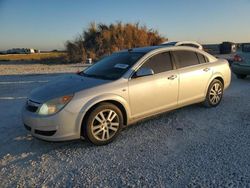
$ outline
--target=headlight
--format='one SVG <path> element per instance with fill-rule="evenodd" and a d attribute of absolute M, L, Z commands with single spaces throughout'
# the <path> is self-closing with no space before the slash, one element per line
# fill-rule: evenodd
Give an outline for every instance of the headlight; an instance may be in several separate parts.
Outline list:
<path fill-rule="evenodd" d="M 66 95 L 68 96 L 63 96 L 59 98 L 51 99 L 53 100 L 48 101 L 40 106 L 39 111 L 38 109 L 38 114 L 43 115 L 50 115 L 55 113 L 62 109 L 73 97 L 73 95 Z"/>

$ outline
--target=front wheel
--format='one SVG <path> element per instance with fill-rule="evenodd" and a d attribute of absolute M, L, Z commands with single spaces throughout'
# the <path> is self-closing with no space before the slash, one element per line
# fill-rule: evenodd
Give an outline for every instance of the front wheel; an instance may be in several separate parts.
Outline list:
<path fill-rule="evenodd" d="M 216 107 L 221 101 L 223 94 L 224 87 L 221 81 L 216 79 L 214 80 L 213 80 L 209 86 L 206 96 L 206 99 L 203 104 L 207 107 Z"/>
<path fill-rule="evenodd" d="M 121 112 L 119 108 L 116 106 L 112 104 L 108 103 L 101 103 L 100 105 L 96 107 L 93 111 L 91 111 L 87 118 L 87 120 L 83 125 L 83 133 L 85 138 L 92 143 L 96 145 L 104 145 L 109 143 L 115 139 L 121 129 L 121 128 L 123 124 L 123 117 Z"/>

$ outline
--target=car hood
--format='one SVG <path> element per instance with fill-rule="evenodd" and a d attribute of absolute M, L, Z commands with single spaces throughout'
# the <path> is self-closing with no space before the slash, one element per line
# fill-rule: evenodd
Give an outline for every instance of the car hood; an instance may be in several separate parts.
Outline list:
<path fill-rule="evenodd" d="M 56 81 L 52 81 L 40 87 L 33 90 L 28 98 L 36 102 L 43 103 L 48 101 L 49 100 L 66 95 L 69 95 L 85 89 L 87 89 L 101 85 L 110 82 L 110 80 L 105 80 L 87 77 L 82 76 L 74 74 L 70 75 L 67 75 L 58 77 Z"/>

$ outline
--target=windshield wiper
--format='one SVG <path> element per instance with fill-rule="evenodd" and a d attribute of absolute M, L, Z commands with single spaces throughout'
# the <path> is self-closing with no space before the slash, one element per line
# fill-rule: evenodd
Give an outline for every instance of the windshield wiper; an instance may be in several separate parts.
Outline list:
<path fill-rule="evenodd" d="M 112 79 L 105 76 L 100 75 L 88 74 L 87 74 L 83 72 L 79 75 L 81 75 L 87 77 L 97 78 L 107 80 L 112 80 Z"/>

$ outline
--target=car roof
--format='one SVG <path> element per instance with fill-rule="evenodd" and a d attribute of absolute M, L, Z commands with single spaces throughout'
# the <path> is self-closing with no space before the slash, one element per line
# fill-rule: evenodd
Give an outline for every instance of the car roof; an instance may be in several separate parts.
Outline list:
<path fill-rule="evenodd" d="M 169 42 L 167 41 L 163 43 L 160 45 L 169 46 L 184 46 L 190 44 L 191 44 L 202 50 L 203 48 L 201 44 L 195 41 L 175 41 Z"/>
<path fill-rule="evenodd" d="M 147 53 L 153 50 L 161 48 L 164 48 L 164 46 L 146 46 L 148 47 L 144 47 L 136 48 L 129 49 L 126 51 L 136 52 Z"/>
<path fill-rule="evenodd" d="M 174 42 L 165 42 L 157 46 L 149 46 L 145 47 L 133 48 L 125 50 L 120 51 L 123 52 L 129 52 L 127 51 L 134 52 L 147 53 L 153 50 L 155 50 L 161 48 L 173 47 L 176 46 L 176 47 L 181 45 L 182 44 L 186 44 L 188 43 L 193 44 L 198 46 L 202 46 L 200 44 L 194 41 L 182 41 L 178 42 L 172 41 Z"/>
<path fill-rule="evenodd" d="M 172 46 L 170 45 L 174 46 L 180 41 L 170 41 L 172 42 L 167 41 L 165 42 L 164 42 L 161 44 L 159 45 L 165 45 L 168 46 L 166 45 Z"/>
<path fill-rule="evenodd" d="M 166 46 L 147 46 L 145 47 L 141 47 L 135 48 L 125 49 L 117 52 L 117 53 L 122 52 L 132 52 L 141 53 L 145 53 L 145 54 L 151 51 L 161 48 L 166 48 Z"/>
<path fill-rule="evenodd" d="M 158 46 L 149 46 L 145 47 L 133 48 L 120 51 L 118 51 L 118 53 L 121 52 L 132 52 L 141 53 L 145 53 L 145 54 L 154 50 L 165 48 L 166 49 L 181 49 L 179 48 L 183 49 L 183 46 L 178 46 L 164 45 L 160 45 Z M 191 49 L 196 49 L 198 48 L 188 47 L 186 48 Z"/>
<path fill-rule="evenodd" d="M 197 48 L 185 46 L 167 46 L 161 45 L 159 46 L 152 46 L 137 48 L 128 49 L 116 52 L 116 53 L 127 52 L 136 53 L 153 54 L 153 53 L 168 50 L 186 50 L 196 52 L 198 52 L 206 56 L 211 61 L 215 61 L 218 59 L 216 58 L 210 54 L 204 51 Z"/>

